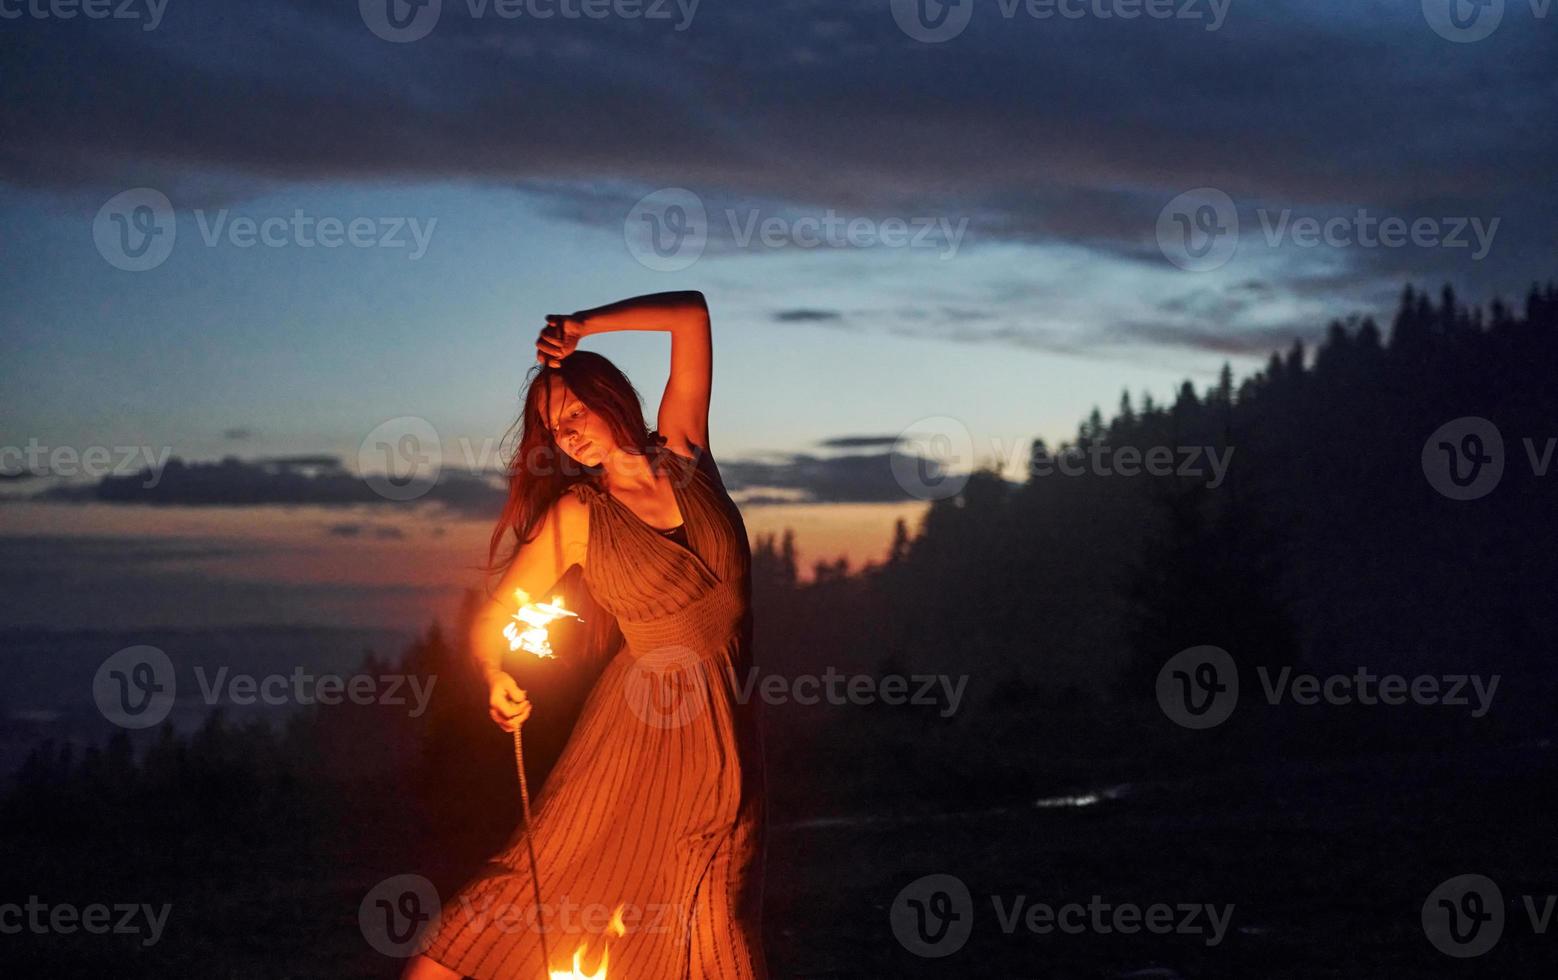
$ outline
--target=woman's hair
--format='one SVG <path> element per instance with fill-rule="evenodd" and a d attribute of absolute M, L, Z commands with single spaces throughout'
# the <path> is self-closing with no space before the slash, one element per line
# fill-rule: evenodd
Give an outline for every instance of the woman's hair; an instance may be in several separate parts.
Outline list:
<path fill-rule="evenodd" d="M 586 467 L 571 458 L 558 446 L 550 427 L 554 407 L 551 378 L 561 378 L 569 393 L 606 422 L 618 447 L 643 454 L 665 441 L 649 431 L 644 419 L 641 397 L 626 376 L 608 359 L 595 352 L 577 351 L 562 360 L 560 367 L 539 366 L 533 369 L 524 391 L 522 413 L 505 440 L 517 430 L 519 437 L 506 472 L 508 491 L 505 505 L 490 538 L 487 572 L 500 573 L 507 569 L 522 546 L 534 538 L 549 507 L 570 485 L 592 479 L 600 473 L 599 469 Z M 512 546 L 501 561 L 497 556 L 504 539 L 512 535 Z"/>

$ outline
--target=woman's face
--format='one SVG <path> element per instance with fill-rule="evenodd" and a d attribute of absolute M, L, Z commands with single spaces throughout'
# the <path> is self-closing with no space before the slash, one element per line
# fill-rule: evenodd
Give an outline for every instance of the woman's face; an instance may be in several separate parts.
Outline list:
<path fill-rule="evenodd" d="M 540 408 L 557 445 L 575 461 L 586 467 L 601 466 L 608 454 L 617 448 L 609 427 L 604 420 L 569 391 L 560 377 L 549 378 L 549 398 L 543 398 Z"/>

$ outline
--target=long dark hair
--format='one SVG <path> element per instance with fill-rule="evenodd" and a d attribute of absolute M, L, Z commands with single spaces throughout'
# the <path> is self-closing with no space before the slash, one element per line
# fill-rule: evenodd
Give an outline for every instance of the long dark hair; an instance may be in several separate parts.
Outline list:
<path fill-rule="evenodd" d="M 562 360 L 560 367 L 538 366 L 532 369 L 523 392 L 523 411 L 510 432 L 519 436 L 505 475 L 508 486 L 507 500 L 490 538 L 487 572 L 501 575 L 513 561 L 520 548 L 539 534 L 539 525 L 554 501 L 574 483 L 598 480 L 601 469 L 586 467 L 569 457 L 556 442 L 550 427 L 552 378 L 561 378 L 569 392 L 606 422 L 618 446 L 629 451 L 653 455 L 651 451 L 664 441 L 648 429 L 644 417 L 641 397 L 624 373 L 602 354 L 586 351 L 577 351 Z M 513 538 L 507 554 L 500 560 L 498 556 L 505 539 Z"/>

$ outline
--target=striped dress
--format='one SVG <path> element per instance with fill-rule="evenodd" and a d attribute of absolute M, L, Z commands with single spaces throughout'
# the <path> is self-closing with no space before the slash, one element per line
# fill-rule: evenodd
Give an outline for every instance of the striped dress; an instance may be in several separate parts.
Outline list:
<path fill-rule="evenodd" d="M 680 980 L 767 978 L 760 925 L 766 806 L 757 698 L 741 696 L 751 687 L 750 551 L 744 523 L 707 451 L 695 461 L 660 448 L 682 514 L 686 545 L 654 528 L 600 487 L 580 483 L 572 489 L 588 506 L 590 521 L 584 580 L 596 601 L 617 619 L 625 642 L 608 663 L 589 696 L 567 745 L 532 809 L 542 906 L 537 916 L 523 829 L 443 910 L 440 918 L 425 934 L 422 952 L 454 971 L 476 978 L 547 978 L 551 970 L 572 976 L 575 952 L 581 953 L 581 975 L 596 975 L 605 952 L 608 980 Z M 543 965 L 542 938 L 550 961 Z"/>

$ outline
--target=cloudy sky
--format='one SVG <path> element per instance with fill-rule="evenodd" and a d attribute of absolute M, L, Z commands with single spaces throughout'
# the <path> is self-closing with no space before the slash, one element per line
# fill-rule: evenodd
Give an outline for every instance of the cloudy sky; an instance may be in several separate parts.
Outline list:
<path fill-rule="evenodd" d="M 713 450 L 752 478 L 789 472 L 789 489 L 820 503 L 881 501 L 882 488 L 850 470 L 849 456 L 883 451 L 899 433 L 956 422 L 979 458 L 1020 459 L 1030 438 L 1064 439 L 1093 405 L 1114 406 L 1122 387 L 1166 397 L 1186 376 L 1204 385 L 1227 358 L 1244 374 L 1276 347 L 1320 336 L 1330 318 L 1388 313 L 1403 284 L 1454 284 L 1465 299 L 1515 298 L 1554 269 L 1558 23 L 1543 0 L 1055 0 L 702 0 L 360 0 L 118 0 L 104 4 L 0 2 L 0 289 L 0 445 L 167 450 L 186 459 L 327 456 L 356 467 L 366 438 L 388 419 L 425 419 L 449 467 L 481 467 L 510 421 L 540 318 L 649 290 L 701 288 L 717 324 Z M 618 360 L 653 406 L 666 374 L 662 336 L 593 337 L 588 345 Z"/>

